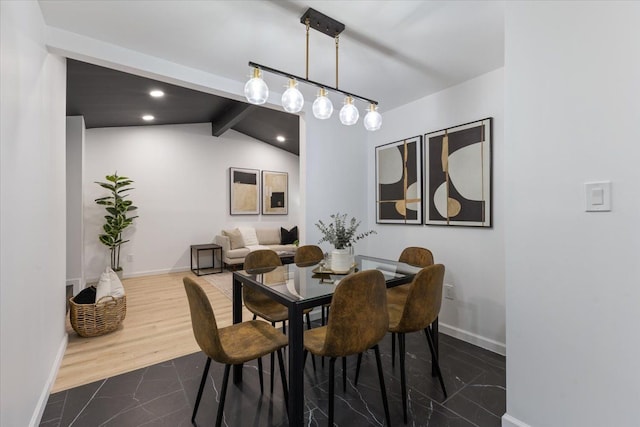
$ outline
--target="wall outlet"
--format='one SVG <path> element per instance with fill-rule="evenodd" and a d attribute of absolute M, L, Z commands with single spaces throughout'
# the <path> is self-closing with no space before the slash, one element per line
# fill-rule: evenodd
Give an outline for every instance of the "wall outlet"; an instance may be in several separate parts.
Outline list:
<path fill-rule="evenodd" d="M 453 284 L 444 284 L 444 295 L 446 299 L 454 300 L 455 298 L 455 293 Z"/>
<path fill-rule="evenodd" d="M 134 258 L 134 255 L 132 254 L 128 254 L 127 257 L 127 262 L 133 262 Z"/>

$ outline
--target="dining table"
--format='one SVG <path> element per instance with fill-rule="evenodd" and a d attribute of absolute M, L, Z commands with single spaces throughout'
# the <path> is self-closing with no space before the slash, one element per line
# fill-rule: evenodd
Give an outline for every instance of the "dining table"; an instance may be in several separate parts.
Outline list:
<path fill-rule="evenodd" d="M 299 266 L 291 264 L 248 272 L 243 270 L 233 272 L 232 304 L 233 308 L 233 323 L 242 323 L 242 287 L 246 286 L 260 290 L 270 297 L 288 308 L 288 376 L 289 400 L 288 404 L 289 426 L 300 426 L 304 424 L 304 378 L 301 374 L 304 369 L 303 310 L 330 303 L 336 287 L 347 274 L 359 271 L 375 269 L 380 271 L 384 276 L 387 288 L 410 283 L 421 268 L 397 261 L 362 255 L 356 255 L 351 269 L 348 273 L 336 274 L 322 263 L 310 266 Z M 242 381 L 242 365 L 233 365 L 233 381 L 237 384 Z M 431 326 L 433 334 L 436 356 L 438 353 L 438 319 Z"/>

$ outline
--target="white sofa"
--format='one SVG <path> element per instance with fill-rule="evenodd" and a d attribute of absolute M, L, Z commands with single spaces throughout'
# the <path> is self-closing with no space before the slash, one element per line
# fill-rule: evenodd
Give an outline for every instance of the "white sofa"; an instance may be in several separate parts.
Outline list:
<path fill-rule="evenodd" d="M 221 233 L 215 236 L 214 242 L 222 247 L 223 255 L 223 261 L 225 266 L 237 266 L 244 263 L 245 256 L 252 250 L 268 248 L 280 253 L 284 252 L 293 254 L 297 249 L 296 244 L 290 243 L 282 244 L 281 227 L 273 227 L 264 228 L 240 227 L 233 229 L 222 230 Z M 255 239 L 251 231 L 252 229 L 255 233 Z M 290 240 L 291 235 L 286 236 Z"/>

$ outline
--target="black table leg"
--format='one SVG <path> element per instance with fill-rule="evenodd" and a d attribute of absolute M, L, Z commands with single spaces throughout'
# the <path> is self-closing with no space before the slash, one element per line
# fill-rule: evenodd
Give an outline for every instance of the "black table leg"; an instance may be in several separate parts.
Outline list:
<path fill-rule="evenodd" d="M 233 323 L 242 323 L 242 283 L 236 279 L 234 272 L 233 277 L 232 299 L 233 315 Z M 233 365 L 233 383 L 237 384 L 242 382 L 242 365 Z"/>
<path fill-rule="evenodd" d="M 303 377 L 304 363 L 303 328 L 303 311 L 298 305 L 293 304 L 289 306 L 289 333 L 288 331 L 289 344 L 288 348 L 289 354 L 289 358 L 288 362 L 289 368 L 289 405 L 288 409 L 289 413 L 289 426 L 302 426 L 304 421 L 304 375 Z"/>
<path fill-rule="evenodd" d="M 437 317 L 432 324 L 431 329 L 434 347 L 434 352 L 438 360 L 440 360 L 439 349 L 439 338 L 438 327 L 439 321 Z M 432 376 L 437 376 L 437 370 L 433 358 L 432 359 Z"/>

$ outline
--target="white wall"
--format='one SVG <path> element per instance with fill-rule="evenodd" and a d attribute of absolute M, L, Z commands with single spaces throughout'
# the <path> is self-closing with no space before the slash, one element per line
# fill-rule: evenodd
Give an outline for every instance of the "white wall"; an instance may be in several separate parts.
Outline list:
<path fill-rule="evenodd" d="M 364 231 L 369 228 L 367 215 L 368 209 L 366 191 L 369 184 L 366 179 L 367 155 L 366 131 L 361 118 L 355 126 L 343 126 L 337 117 L 338 111 L 334 111 L 333 117 L 326 120 L 317 120 L 311 113 L 306 119 L 305 140 L 301 148 L 301 176 L 304 181 L 303 204 L 305 210 L 306 244 L 317 244 L 322 236 L 315 225 L 318 220 L 330 221 L 329 215 L 337 213 L 348 214 L 349 218 L 355 217 L 363 222 L 358 231 Z M 331 245 L 324 243 L 320 245 L 326 252 L 332 249 Z M 362 114 L 363 108 L 358 104 Z"/>
<path fill-rule="evenodd" d="M 503 108 L 504 100 L 504 69 L 499 69 L 433 95 L 384 113 L 382 129 L 369 135 L 368 162 L 367 209 L 370 223 L 379 233 L 366 239 L 368 253 L 396 260 L 405 246 L 421 246 L 432 250 L 436 262 L 446 266 L 445 283 L 454 284 L 455 300 L 443 299 L 440 319 L 441 331 L 504 355 L 505 331 L 504 268 L 504 160 Z M 482 119 L 493 117 L 493 228 L 484 228 L 381 224 L 376 225 L 375 199 L 375 146 Z"/>
<path fill-rule="evenodd" d="M 0 189 L 0 228 L 1 232 L 0 255 L 0 426 L 37 426 L 66 344 L 65 327 L 65 135 L 64 124 L 65 102 L 65 62 L 61 58 L 48 54 L 44 46 L 44 25 L 37 2 L 2 2 L 0 6 L 0 38 L 1 52 L 0 93 L 1 150 Z"/>
<path fill-rule="evenodd" d="M 187 125 L 174 125 L 86 129 L 86 142 L 84 190 L 85 196 L 85 254 L 87 279 L 95 279 L 109 263 L 109 249 L 100 243 L 97 237 L 103 223 L 104 208 L 95 204 L 93 200 L 106 194 L 94 181 L 105 181 L 105 175 L 117 172 L 134 180 L 130 198 L 139 209 L 135 212 L 139 217 L 124 235 L 132 241 L 121 246 L 121 262 L 125 276 L 149 274 L 189 269 L 190 265 L 189 245 L 211 242 L 222 229 L 242 225 L 289 227 L 300 224 L 299 169 L 299 157 L 234 131 L 229 131 L 220 137 L 212 137 L 210 123 Z M 266 215 L 230 216 L 229 211 L 229 167 L 234 167 L 289 172 L 289 215 Z M 133 262 L 127 262 L 127 254 L 133 254 Z"/>
<path fill-rule="evenodd" d="M 83 212 L 84 208 L 83 191 L 84 157 L 84 139 L 85 125 L 83 116 L 75 116 L 66 118 L 66 233 L 67 237 L 66 242 L 66 273 L 67 285 L 73 285 L 74 295 L 85 287 L 84 264 L 84 225 Z"/>
<path fill-rule="evenodd" d="M 506 92 L 505 159 L 507 183 L 505 216 L 506 220 L 507 383 L 507 414 L 502 425 L 559 426 L 638 426 L 640 415 L 640 342 L 638 335 L 640 296 L 640 235 L 638 231 L 640 167 L 640 58 L 639 39 L 640 2 L 519 2 L 506 4 Z M 585 213 L 584 182 L 610 179 L 613 185 L 612 212 Z"/>

